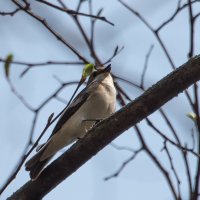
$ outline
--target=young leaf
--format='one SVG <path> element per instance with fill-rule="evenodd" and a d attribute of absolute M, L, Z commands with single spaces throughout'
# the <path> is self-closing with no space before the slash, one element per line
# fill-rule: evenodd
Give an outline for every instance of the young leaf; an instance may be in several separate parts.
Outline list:
<path fill-rule="evenodd" d="M 13 54 L 8 54 L 8 55 L 5 61 L 4 68 L 6 77 L 9 78 L 10 66 L 11 61 L 12 63 L 13 58 Z"/>
<path fill-rule="evenodd" d="M 83 69 L 82 76 L 83 79 L 86 79 L 88 75 L 89 76 L 90 76 L 94 69 L 94 64 L 90 63 L 88 64 L 86 64 Z"/>
<path fill-rule="evenodd" d="M 188 112 L 190 113 L 187 113 L 187 117 L 191 119 L 191 120 L 195 122 L 197 118 L 196 114 L 192 112 Z"/>

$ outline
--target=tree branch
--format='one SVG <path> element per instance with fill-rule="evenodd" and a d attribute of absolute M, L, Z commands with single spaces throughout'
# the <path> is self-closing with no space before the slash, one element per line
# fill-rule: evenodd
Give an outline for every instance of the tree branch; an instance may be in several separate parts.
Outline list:
<path fill-rule="evenodd" d="M 88 133 L 83 139 L 81 139 L 62 155 L 46 168 L 36 181 L 29 181 L 12 195 L 8 200 L 33 200 L 42 199 L 45 195 L 56 187 L 60 183 L 73 173 L 86 162 L 112 141 L 125 131 L 145 118 L 188 87 L 200 79 L 200 54 L 190 60 L 179 68 L 171 73 L 156 84 L 154 85 L 135 100 L 124 107 L 110 117 L 100 122 L 92 129 Z"/>
<path fill-rule="evenodd" d="M 26 4 L 26 6 L 21 5 L 17 0 L 12 0 L 12 1 L 16 6 L 25 12 L 29 15 L 31 16 L 39 22 L 51 33 L 62 43 L 67 47 L 81 60 L 85 63 L 89 63 L 89 61 L 81 55 L 79 51 L 76 49 L 69 43 L 55 30 L 49 25 L 45 19 L 31 11 L 29 6 L 30 6 L 28 3 L 28 9 Z"/>

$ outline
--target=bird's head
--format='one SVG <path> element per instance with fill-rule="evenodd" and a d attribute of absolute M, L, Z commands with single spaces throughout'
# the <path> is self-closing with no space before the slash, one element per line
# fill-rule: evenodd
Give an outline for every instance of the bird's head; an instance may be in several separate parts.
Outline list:
<path fill-rule="evenodd" d="M 108 65 L 108 66 L 104 68 L 100 68 L 94 71 L 93 71 L 88 80 L 88 83 L 86 84 L 89 84 L 94 81 L 103 81 L 105 78 L 110 77 L 111 77 L 110 73 L 111 69 L 111 64 Z"/>

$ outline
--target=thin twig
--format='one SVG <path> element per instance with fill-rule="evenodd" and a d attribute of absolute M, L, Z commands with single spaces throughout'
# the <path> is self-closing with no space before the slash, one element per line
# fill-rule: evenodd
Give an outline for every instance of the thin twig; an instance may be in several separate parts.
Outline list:
<path fill-rule="evenodd" d="M 174 174 L 175 177 L 177 182 L 178 193 L 179 199 L 182 199 L 181 196 L 180 186 L 181 182 L 179 178 L 178 174 L 174 166 L 172 158 L 169 150 L 167 146 L 167 140 L 165 140 L 164 143 L 163 151 L 164 149 L 166 153 L 169 161 L 170 163 L 171 169 Z"/>
<path fill-rule="evenodd" d="M 122 46 L 119 50 L 119 48 L 117 45 L 114 51 L 113 50 L 113 55 L 106 61 L 101 65 L 105 65 L 112 61 L 112 59 L 118 55 L 120 52 L 121 54 L 121 52 L 124 48 L 124 46 Z"/>
<path fill-rule="evenodd" d="M 181 142 L 176 131 L 175 130 L 171 122 L 167 116 L 162 108 L 160 108 L 159 111 L 161 114 L 161 115 L 170 129 L 173 134 L 174 138 L 175 136 L 176 141 L 179 146 L 182 146 Z M 188 181 L 188 185 L 190 193 L 190 198 L 191 200 L 192 190 L 192 180 L 189 164 L 187 158 L 186 152 L 182 151 L 181 151 L 184 162 L 186 169 L 187 177 Z"/>
<path fill-rule="evenodd" d="M 7 12 L 1 12 L 0 10 L 0 15 L 3 16 L 9 16 L 7 15 L 12 16 L 14 16 L 17 12 L 21 10 L 22 9 L 18 8 L 13 11 Z"/>
<path fill-rule="evenodd" d="M 129 158 L 121 164 L 120 168 L 114 173 L 113 174 L 106 177 L 103 179 L 106 181 L 110 180 L 111 178 L 115 178 L 119 176 L 119 175 L 127 165 L 128 164 L 133 160 L 134 160 L 139 153 L 143 150 L 143 148 L 139 148 L 139 149 L 134 151 L 133 153 L 134 154 L 129 157 L 131 158 Z"/>
<path fill-rule="evenodd" d="M 113 76 L 114 78 L 124 82 L 128 84 L 141 90 L 144 91 L 140 86 L 140 85 L 137 84 L 124 78 L 118 76 L 113 74 Z"/>
<path fill-rule="evenodd" d="M 71 16 L 79 30 L 89 50 L 92 57 L 95 61 L 95 65 L 101 65 L 101 62 L 97 55 L 96 50 L 95 52 L 94 46 L 92 46 L 91 42 L 85 31 L 78 18 L 78 16 L 74 15 L 76 16 L 71 15 Z M 66 5 L 60 0 L 59 1 L 63 7 L 63 8 L 68 9 Z M 77 9 L 78 9 L 77 11 L 79 10 L 82 3 L 82 1 L 80 0 L 79 3 L 79 5 Z"/>
<path fill-rule="evenodd" d="M 198 95 L 199 97 L 198 90 L 198 85 L 196 82 L 194 85 L 194 94 L 195 98 L 194 103 L 194 111 L 196 115 L 197 119 L 196 120 L 197 136 L 198 153 L 200 153 L 200 120 L 199 122 L 200 118 L 199 105 L 199 99 Z M 193 196 L 191 196 L 195 199 L 198 199 L 199 188 L 200 170 L 200 159 L 198 159 L 197 164 L 196 172 L 195 176 L 194 189 Z"/>
<path fill-rule="evenodd" d="M 195 140 L 194 129 L 192 128 L 191 132 L 192 144 L 192 148 L 194 152 L 196 144 Z"/>
<path fill-rule="evenodd" d="M 31 16 L 39 22 L 46 28 L 60 41 L 66 46 L 81 60 L 86 64 L 87 63 L 89 63 L 89 61 L 80 54 L 81 53 L 77 51 L 79 50 L 77 50 L 70 44 L 57 32 L 47 23 L 47 21 L 38 15 L 37 15 L 30 10 L 23 6 L 19 3 L 18 2 L 17 0 L 13 0 L 11 1 L 21 9 L 25 11 L 25 12 Z"/>
<path fill-rule="evenodd" d="M 12 64 L 25 66 L 28 66 L 21 72 L 20 77 L 23 77 L 31 68 L 36 67 L 44 66 L 55 65 L 81 65 L 85 64 L 83 62 L 73 61 L 53 61 L 39 62 L 35 63 L 27 62 L 17 61 L 13 61 L 9 63 Z M 4 59 L 0 58 L 0 62 L 5 63 L 6 63 L 6 59 Z"/>
<path fill-rule="evenodd" d="M 159 35 L 159 32 L 153 29 L 153 28 L 145 19 L 142 15 L 129 6 L 121 0 L 117 0 L 125 7 L 136 16 L 143 22 L 154 35 L 161 46 L 170 64 L 173 69 L 176 69 L 175 65 L 166 47 L 161 39 Z"/>
<path fill-rule="evenodd" d="M 79 12 L 65 8 L 60 7 L 52 3 L 48 2 L 44 0 L 35 0 L 41 3 L 45 4 L 53 8 L 69 14 L 75 16 L 79 15 L 81 16 L 88 17 L 100 20 L 105 22 L 113 26 L 115 25 L 104 17 L 94 15 L 90 14 L 86 14 L 86 13 Z"/>
<path fill-rule="evenodd" d="M 29 62 L 16 61 L 12 61 L 9 63 L 13 64 L 26 66 L 33 67 L 43 66 L 54 65 L 81 65 L 85 64 L 83 62 L 73 61 L 53 61 L 37 62 L 33 63 Z M 0 58 L 0 62 L 5 63 L 6 61 L 6 59 L 4 59 Z"/>
<path fill-rule="evenodd" d="M 146 55 L 145 60 L 143 71 L 141 77 L 141 85 L 140 83 L 141 88 L 144 88 L 144 79 L 145 75 L 148 65 L 149 58 L 153 49 L 154 45 L 151 45 Z"/>
<path fill-rule="evenodd" d="M 173 21 L 173 20 L 177 15 L 178 14 L 184 9 L 188 7 L 188 3 L 186 3 L 181 6 L 181 0 L 179 0 L 177 4 L 177 7 L 173 14 L 159 26 L 158 27 L 156 30 L 158 32 L 172 21 Z M 192 1 L 191 4 L 193 4 L 199 2 L 199 0 L 194 0 L 196 1 Z"/>
<path fill-rule="evenodd" d="M 168 172 L 162 165 L 157 158 L 149 148 L 146 143 L 144 139 L 138 126 L 136 124 L 135 129 L 137 134 L 139 138 L 143 148 L 145 151 L 156 165 L 160 170 L 165 178 L 169 186 L 174 197 L 174 199 L 178 199 L 175 188 L 171 179 Z"/>
<path fill-rule="evenodd" d="M 200 154 L 199 154 L 192 150 L 194 149 L 190 148 L 187 148 L 183 146 L 182 146 L 178 143 L 174 142 L 173 140 L 168 137 L 158 129 L 152 121 L 148 118 L 145 119 L 147 123 L 149 126 L 150 127 L 158 134 L 166 141 L 170 143 L 171 144 L 176 147 L 184 153 L 188 152 L 195 156 L 199 159 L 200 158 Z"/>
<path fill-rule="evenodd" d="M 110 145 L 114 148 L 118 150 L 123 150 L 128 151 L 132 153 L 133 153 L 136 151 L 134 150 L 133 149 L 129 147 L 116 145 L 116 144 L 112 142 Z"/>
<path fill-rule="evenodd" d="M 188 4 L 189 20 L 189 28 L 190 32 L 189 30 L 190 36 L 189 42 L 190 48 L 189 46 L 190 50 L 189 48 L 188 58 L 191 58 L 193 56 L 194 50 L 194 19 L 193 15 L 192 4 L 191 0 L 188 0 Z"/>
<path fill-rule="evenodd" d="M 24 98 L 16 89 L 12 83 L 10 79 L 7 79 L 9 85 L 11 90 L 14 94 L 26 108 L 29 109 L 29 110 L 34 112 L 35 110 Z"/>
<path fill-rule="evenodd" d="M 33 142 L 32 140 L 33 134 L 35 127 L 36 121 L 38 116 L 38 112 L 54 97 L 66 86 L 72 84 L 77 84 L 77 81 L 74 82 L 64 83 L 49 97 L 40 104 L 37 109 L 35 109 L 32 111 L 36 113 L 35 114 L 32 125 L 28 143 L 27 144 L 25 148 L 24 153 L 20 158 L 16 168 L 15 169 L 11 174 L 7 180 L 3 185 L 0 190 L 0 195 L 1 195 L 11 182 L 14 180 L 21 168 L 27 158 L 39 143 L 40 139 L 42 138 L 44 134 L 47 130 L 61 115 L 71 102 L 75 94 L 79 87 L 78 85 L 75 91 L 67 105 L 54 119 L 52 119 L 53 115 L 51 114 L 48 119 L 46 125 L 36 141 L 28 152 L 27 151 L 29 147 Z M 80 83 L 79 81 L 78 83 Z"/>

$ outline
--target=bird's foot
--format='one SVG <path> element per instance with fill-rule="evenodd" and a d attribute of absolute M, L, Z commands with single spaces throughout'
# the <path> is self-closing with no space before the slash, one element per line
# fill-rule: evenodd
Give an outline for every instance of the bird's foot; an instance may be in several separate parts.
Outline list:
<path fill-rule="evenodd" d="M 102 118 L 98 118 L 94 119 L 88 119 L 82 120 L 84 122 L 91 121 L 96 123 L 93 125 L 95 125 L 104 119 Z"/>

